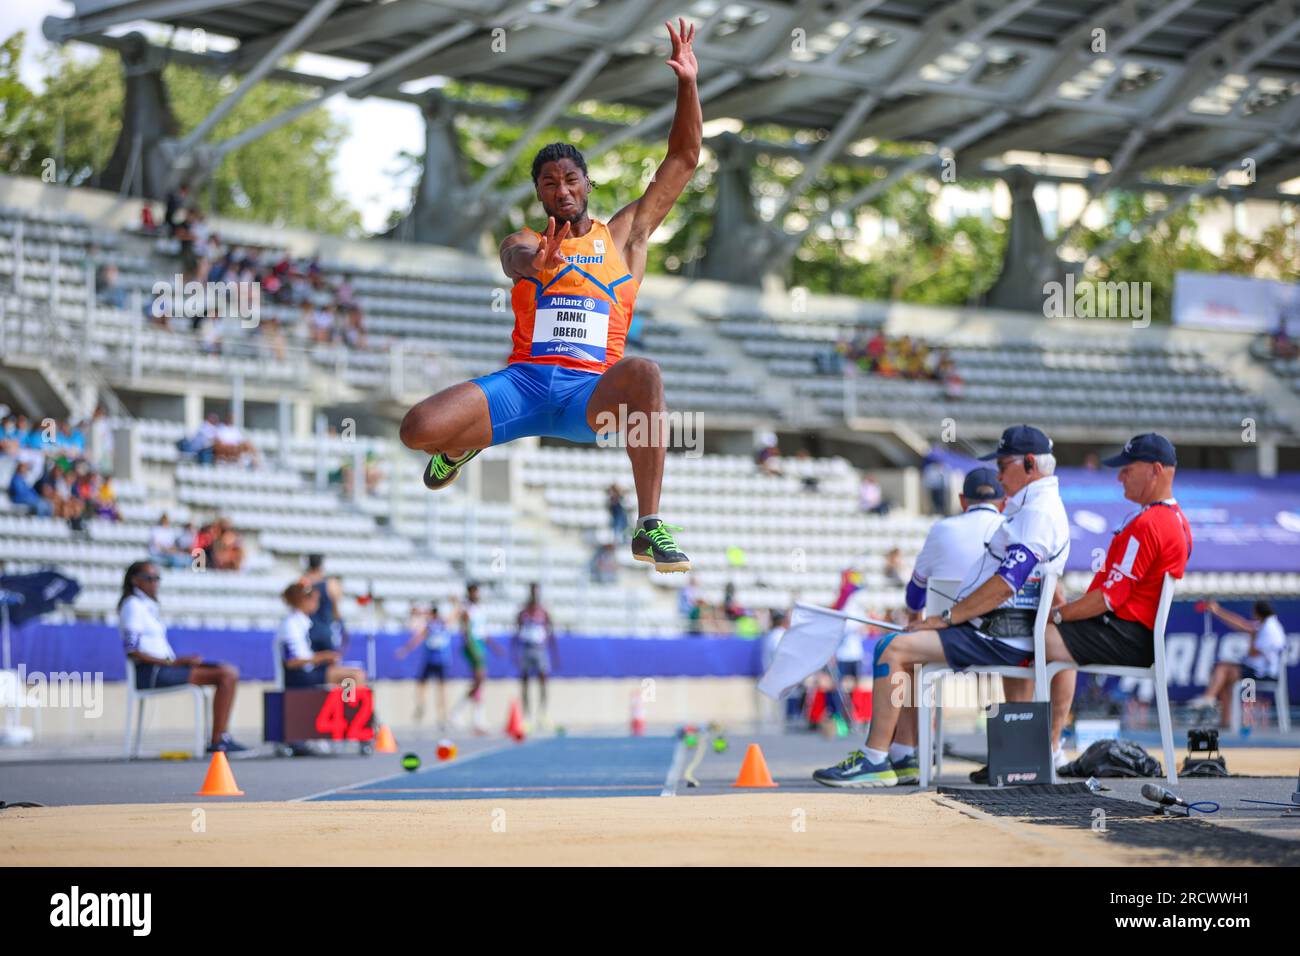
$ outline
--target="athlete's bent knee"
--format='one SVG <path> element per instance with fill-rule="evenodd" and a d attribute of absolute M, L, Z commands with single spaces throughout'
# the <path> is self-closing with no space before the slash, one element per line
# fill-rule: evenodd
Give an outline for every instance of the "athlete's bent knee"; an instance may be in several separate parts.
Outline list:
<path fill-rule="evenodd" d="M 419 450 L 430 442 L 427 413 L 418 405 L 408 410 L 401 423 L 399 431 L 399 437 L 404 446 L 414 450 Z"/>

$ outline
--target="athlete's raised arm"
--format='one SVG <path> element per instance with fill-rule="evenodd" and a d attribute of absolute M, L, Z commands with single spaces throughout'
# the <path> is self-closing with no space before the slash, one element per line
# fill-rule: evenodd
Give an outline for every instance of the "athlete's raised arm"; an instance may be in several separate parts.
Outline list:
<path fill-rule="evenodd" d="M 696 80 L 699 67 L 691 47 L 696 27 L 679 18 L 679 28 L 675 32 L 671 24 L 666 24 L 672 43 L 672 56 L 667 62 L 678 77 L 676 112 L 669 132 L 667 155 L 658 168 L 643 197 L 620 210 L 608 223 L 614 241 L 622 251 L 624 259 L 638 283 L 644 278 L 649 238 L 664 220 L 692 176 L 699 162 L 703 121 Z"/>
<path fill-rule="evenodd" d="M 507 236 L 499 246 L 502 268 L 511 279 L 537 276 L 542 270 L 557 267 L 561 261 L 560 245 L 569 236 L 570 224 L 566 220 L 557 232 L 554 217 L 549 217 L 547 230 L 538 238 L 528 231 L 520 231 Z"/>

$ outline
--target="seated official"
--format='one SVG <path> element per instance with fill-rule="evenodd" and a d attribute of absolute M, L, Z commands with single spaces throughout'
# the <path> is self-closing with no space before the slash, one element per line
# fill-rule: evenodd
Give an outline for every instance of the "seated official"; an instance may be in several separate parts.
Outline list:
<path fill-rule="evenodd" d="M 320 593 L 316 587 L 299 581 L 287 586 L 281 597 L 291 610 L 282 621 L 276 638 L 279 653 L 283 663 L 286 688 L 316 687 L 341 684 L 344 680 L 351 679 L 359 686 L 365 686 L 366 678 L 363 669 L 340 665 L 341 653 L 337 650 L 325 650 L 313 651 L 308 635 L 312 625 L 312 616 L 320 604 Z"/>
<path fill-rule="evenodd" d="M 1024 425 L 1006 429 L 996 450 L 983 458 L 996 460 L 998 480 L 1007 494 L 1002 519 L 962 580 L 954 606 L 942 614 L 909 624 L 908 632 L 887 638 L 878 658 L 873 695 L 873 714 L 866 746 L 835 767 L 816 772 L 815 779 L 830 786 L 875 787 L 898 785 L 900 775 L 891 762 L 889 751 L 903 708 L 901 703 L 915 700 L 916 689 L 911 686 L 915 666 L 927 663 L 945 663 L 955 671 L 981 665 L 1027 666 L 1033 659 L 1033 625 L 1046 570 L 1060 575 L 1069 552 L 1070 523 L 1061 500 L 1050 438 L 1039 429 Z M 1025 696 L 1026 689 L 1008 682 L 1007 696 L 1014 699 Z"/>
<path fill-rule="evenodd" d="M 920 620 L 924 614 L 929 582 L 933 580 L 962 581 L 968 571 L 985 554 L 985 546 L 1003 521 L 1002 510 L 1006 494 L 992 468 L 980 467 L 970 471 L 965 477 L 959 499 L 961 513 L 941 519 L 933 524 L 915 561 L 913 571 L 906 587 L 906 603 L 910 621 Z M 917 712 L 915 706 L 903 706 L 889 749 L 889 759 L 899 785 L 920 783 L 919 765 L 915 752 L 917 740 Z M 878 641 L 873 656 L 872 679 L 880 670 L 879 660 L 891 641 L 887 638 Z M 833 774 L 819 769 L 813 779 L 828 785 L 835 785 Z M 853 607 L 851 597 L 847 610 L 860 616 L 875 616 Z M 860 625 L 846 621 L 846 632 Z M 956 598 L 954 593 L 938 595 L 948 600 Z"/>
<path fill-rule="evenodd" d="M 137 689 L 149 689 L 186 684 L 215 686 L 212 711 L 212 736 L 207 752 L 237 752 L 249 749 L 234 741 L 227 729 L 239 675 L 238 670 L 231 664 L 205 660 L 197 655 L 178 658 L 168 641 L 158 599 L 160 576 L 157 565 L 149 561 L 136 561 L 125 572 L 121 599 L 118 604 L 119 626 L 127 655 L 135 664 Z"/>
<path fill-rule="evenodd" d="M 1080 664 L 1150 667 L 1154 659 L 1154 628 L 1165 574 L 1181 579 L 1192 550 L 1191 528 L 1172 495 L 1176 464 L 1176 448 L 1165 438 L 1153 432 L 1132 438 L 1119 454 L 1102 462 L 1108 467 L 1119 467 L 1118 479 L 1123 486 L 1125 499 L 1142 506 L 1121 525 L 1109 547 L 1104 567 L 1096 573 L 1085 595 L 1058 608 L 1045 634 L 1048 661 L 1068 661 Z M 1053 743 L 1055 747 L 1068 716 L 1074 688 L 1071 683 L 1070 694 L 1059 702 L 1053 694 Z M 1073 669 L 1057 676 L 1074 679 Z"/>

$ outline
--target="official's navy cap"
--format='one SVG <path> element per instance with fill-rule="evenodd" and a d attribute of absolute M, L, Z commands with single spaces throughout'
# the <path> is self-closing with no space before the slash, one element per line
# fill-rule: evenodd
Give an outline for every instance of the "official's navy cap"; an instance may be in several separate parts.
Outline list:
<path fill-rule="evenodd" d="M 1177 466 L 1175 446 L 1163 436 L 1157 433 L 1144 433 L 1129 440 L 1124 446 L 1120 453 L 1103 461 L 1104 466 L 1119 467 L 1126 464 L 1139 461 L 1160 463 L 1167 466 Z"/>
<path fill-rule="evenodd" d="M 991 501 L 1005 497 L 1005 492 L 1000 483 L 994 468 L 980 467 L 972 470 L 965 476 L 962 494 L 969 501 Z"/>
<path fill-rule="evenodd" d="M 980 460 L 992 460 L 1001 457 L 1029 454 L 1049 454 L 1052 450 L 1052 442 L 1044 432 L 1032 426 L 1027 425 L 1011 426 L 1003 432 L 997 449 L 990 453 L 980 456 Z"/>

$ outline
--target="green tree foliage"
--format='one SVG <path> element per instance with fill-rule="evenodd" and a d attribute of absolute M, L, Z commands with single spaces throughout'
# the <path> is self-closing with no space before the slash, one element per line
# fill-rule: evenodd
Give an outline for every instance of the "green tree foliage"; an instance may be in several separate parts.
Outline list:
<path fill-rule="evenodd" d="M 45 88 L 37 94 L 25 88 L 16 76 L 25 36 L 18 32 L 0 47 L 0 126 L 4 133 L 0 150 L 0 169 L 8 173 L 41 176 L 45 159 L 54 157 L 58 181 L 72 185 L 96 185 L 95 175 L 108 161 L 120 131 L 124 90 L 118 55 L 105 50 L 89 60 L 75 58 L 68 48 L 55 49 L 44 57 Z M 315 110 L 229 154 L 200 198 L 217 214 L 245 220 L 305 228 L 334 234 L 360 234 L 360 215 L 340 196 L 329 161 L 348 131 L 325 110 Z M 171 64 L 164 69 L 164 80 L 182 135 L 195 127 L 236 82 L 188 67 Z M 255 86 L 210 135 L 209 142 L 219 141 L 313 96 L 315 92 L 299 86 L 265 82 Z"/>
<path fill-rule="evenodd" d="M 1196 234 L 1197 223 L 1207 207 L 1203 200 L 1194 200 L 1133 242 L 1125 242 L 1108 255 L 1091 278 L 1097 281 L 1151 283 L 1152 319 L 1159 322 L 1171 322 L 1174 279 L 1178 271 L 1221 273 L 1300 281 L 1300 250 L 1294 229 L 1279 225 L 1266 230 L 1255 240 L 1234 231 L 1224 235 L 1224 254 L 1216 254 L 1199 243 Z M 1115 238 L 1125 236 L 1156 208 L 1144 194 L 1118 193 L 1112 197 L 1108 222 L 1100 229 L 1081 229 L 1078 242 L 1089 253 Z"/>

